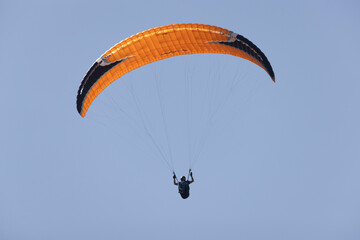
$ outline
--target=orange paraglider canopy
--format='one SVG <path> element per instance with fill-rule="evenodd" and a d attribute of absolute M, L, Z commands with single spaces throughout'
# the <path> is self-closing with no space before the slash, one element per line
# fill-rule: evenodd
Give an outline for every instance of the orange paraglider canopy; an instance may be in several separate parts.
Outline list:
<path fill-rule="evenodd" d="M 114 81 L 129 72 L 144 65 L 160 60 L 180 55 L 204 53 L 216 53 L 232 55 L 246 59 L 263 68 L 270 76 L 275 83 L 275 77 L 271 66 L 267 58 L 261 50 L 254 44 L 243 36 L 219 27 L 208 25 L 187 23 L 189 24 L 175 24 L 158 27 L 150 29 L 132 36 L 120 42 L 104 53 L 93 65 L 89 70 L 83 80 L 79 88 L 77 98 L 77 109 L 81 116 L 84 117 L 88 109 L 96 97 L 109 85 Z"/>

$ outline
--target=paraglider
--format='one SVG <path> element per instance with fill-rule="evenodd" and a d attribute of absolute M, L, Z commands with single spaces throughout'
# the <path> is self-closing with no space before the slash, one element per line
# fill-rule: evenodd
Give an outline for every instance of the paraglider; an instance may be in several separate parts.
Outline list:
<path fill-rule="evenodd" d="M 202 24 L 185 23 L 183 24 L 174 24 L 157 27 L 138 33 L 118 43 L 111 48 L 98 58 L 86 74 L 82 81 L 78 90 L 76 105 L 78 113 L 84 118 L 89 108 L 97 96 L 108 86 L 113 82 L 129 72 L 150 63 L 175 56 L 207 53 L 228 54 L 248 60 L 262 68 L 267 72 L 271 79 L 275 82 L 275 75 L 270 63 L 264 53 L 252 42 L 241 35 L 220 27 Z M 184 176 L 179 183 L 174 172 L 174 184 L 178 186 L 180 195 L 185 199 L 189 197 L 189 184 L 194 182 L 191 170 L 190 173 L 191 179 L 189 182 Z"/>
<path fill-rule="evenodd" d="M 173 181 L 174 185 L 178 186 L 178 189 L 179 193 L 183 199 L 185 199 L 189 197 L 190 193 L 190 187 L 189 185 L 194 182 L 193 174 L 190 168 L 189 172 L 189 176 L 190 174 L 191 179 L 190 181 L 185 178 L 187 177 L 183 176 L 181 177 L 180 181 L 178 181 L 176 175 L 174 171 L 173 176 Z"/>

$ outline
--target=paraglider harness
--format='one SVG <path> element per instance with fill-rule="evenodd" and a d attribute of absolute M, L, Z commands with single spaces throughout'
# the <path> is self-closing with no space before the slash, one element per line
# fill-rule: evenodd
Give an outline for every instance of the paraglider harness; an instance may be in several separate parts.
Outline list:
<path fill-rule="evenodd" d="M 189 197 L 189 195 L 190 185 L 189 187 L 190 182 L 188 180 L 191 173 L 191 169 L 189 169 L 188 176 L 186 180 L 184 181 L 179 181 L 176 176 L 175 172 L 173 172 L 174 176 L 173 174 L 174 179 L 176 179 L 178 183 L 178 189 L 179 193 L 183 199 L 185 199 Z"/>

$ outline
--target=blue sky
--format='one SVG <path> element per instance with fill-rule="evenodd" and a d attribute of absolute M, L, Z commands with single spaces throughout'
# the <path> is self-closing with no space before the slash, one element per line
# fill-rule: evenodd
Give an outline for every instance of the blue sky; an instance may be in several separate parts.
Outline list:
<path fill-rule="evenodd" d="M 2 89 L 0 127 L 0 239 L 14 240 L 27 239 L 229 239 L 341 239 L 354 240 L 360 238 L 360 148 L 359 77 L 360 31 L 359 2 L 353 1 L 153 1 L 0 1 L 0 48 L 2 55 L 0 62 Z M 84 120 L 76 112 L 75 101 L 78 87 L 87 70 L 102 53 L 121 40 L 152 27 L 181 22 L 212 24 L 237 32 L 254 42 L 267 56 L 273 66 L 277 81 L 273 83 L 264 71 L 253 64 L 230 56 L 212 55 L 185 56 L 158 62 L 132 72 L 106 89 L 95 101 Z M 172 183 L 172 176 L 161 156 L 171 157 L 178 176 L 186 174 L 190 155 L 195 152 L 201 153 L 193 166 L 195 183 L 191 185 L 191 197 L 185 201 L 181 199 Z M 138 99 L 141 106 L 137 107 L 133 99 Z M 144 125 L 149 130 L 151 137 L 145 132 Z"/>

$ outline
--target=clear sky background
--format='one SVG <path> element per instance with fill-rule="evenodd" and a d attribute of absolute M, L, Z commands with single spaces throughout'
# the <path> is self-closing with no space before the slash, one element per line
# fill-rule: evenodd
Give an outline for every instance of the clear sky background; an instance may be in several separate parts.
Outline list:
<path fill-rule="evenodd" d="M 1 76 L 0 117 L 0 239 L 8 240 L 137 239 L 187 239 L 356 240 L 360 239 L 360 118 L 359 107 L 360 3 L 356 1 L 198 1 L 191 0 L 139 1 L 0 1 L 0 70 Z M 277 82 L 273 84 L 265 71 L 251 63 L 231 56 L 205 55 L 178 57 L 146 66 L 129 74 L 108 88 L 95 101 L 85 118 L 80 118 L 75 106 L 77 90 L 88 69 L 101 54 L 118 42 L 134 34 L 156 26 L 184 22 L 212 24 L 237 32 L 254 42 L 267 56 L 273 67 Z M 195 183 L 191 185 L 190 199 L 181 199 L 172 183 L 172 175 L 161 156 L 171 160 L 179 177 L 186 174 L 190 157 L 200 153 L 193 167 Z M 133 100 L 138 99 L 138 108 Z"/>

